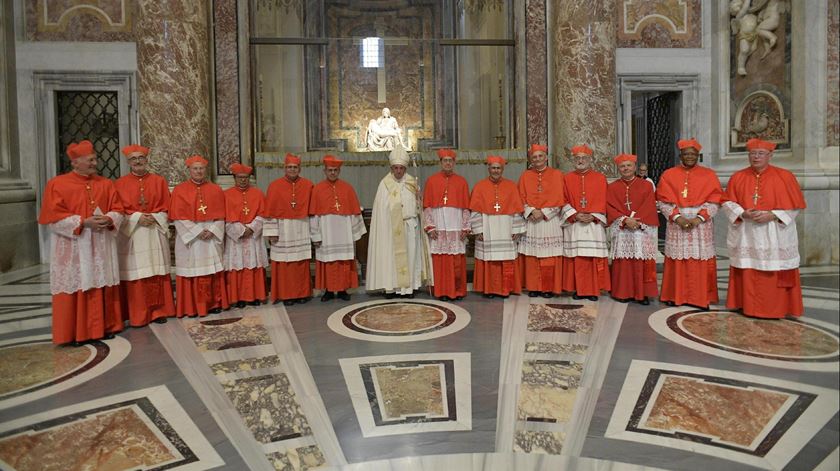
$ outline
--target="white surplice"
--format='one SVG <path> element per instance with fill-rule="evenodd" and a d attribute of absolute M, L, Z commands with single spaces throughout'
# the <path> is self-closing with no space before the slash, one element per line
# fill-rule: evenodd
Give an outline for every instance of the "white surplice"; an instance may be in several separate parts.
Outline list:
<path fill-rule="evenodd" d="M 607 216 L 603 213 L 590 213 L 596 220 L 591 223 L 575 222 L 568 223 L 568 219 L 579 212 L 570 205 L 566 203 L 561 214 L 558 218 L 561 222 L 563 233 L 564 256 L 569 258 L 580 257 L 606 258 L 608 254 L 608 248 L 606 232 Z"/>
<path fill-rule="evenodd" d="M 512 239 L 512 235 L 525 233 L 525 221 L 520 212 L 513 215 L 493 215 L 476 212 L 472 212 L 470 219 L 472 234 L 483 234 L 483 240 L 475 239 L 475 258 L 485 261 L 498 261 L 515 260 L 517 256 L 517 245 Z"/>
<path fill-rule="evenodd" d="M 726 201 L 722 206 L 729 223 L 727 242 L 730 258 L 730 265 L 736 268 L 766 271 L 774 271 L 795 269 L 799 268 L 800 262 L 797 229 L 795 219 L 800 210 L 771 210 L 779 220 L 766 223 L 757 223 L 751 220 L 739 219 L 744 211 L 743 207 L 732 201 Z"/>
<path fill-rule="evenodd" d="M 355 259 L 355 241 L 359 240 L 367 231 L 361 214 L 355 215 L 346 215 L 327 214 L 310 216 L 310 237 L 313 242 L 321 242 L 320 246 L 316 248 L 315 255 L 316 260 L 323 262 L 329 262 Z"/>
<path fill-rule="evenodd" d="M 139 224 L 139 220 L 144 213 L 137 212 L 125 217 L 119 231 L 118 244 L 120 267 L 120 279 L 126 281 L 132 281 L 156 276 L 169 275 L 171 268 L 171 257 L 168 239 L 169 235 L 167 213 L 164 211 L 148 214 L 155 218 L 156 224 L 151 226 L 143 226 Z"/>
<path fill-rule="evenodd" d="M 50 287 L 52 295 L 64 293 L 68 294 L 102 287 L 120 285 L 120 275 L 118 259 L 117 234 L 123 219 L 123 214 L 115 212 L 109 212 L 105 214 L 113 221 L 115 228 L 111 230 L 96 231 L 83 226 L 79 234 L 74 233 L 82 224 L 82 218 L 77 214 L 48 225 L 51 235 Z"/>
<path fill-rule="evenodd" d="M 268 255 L 263 236 L 264 219 L 258 215 L 251 223 L 245 224 L 238 222 L 226 222 L 225 227 L 226 237 L 224 251 L 223 263 L 225 271 L 232 271 L 246 269 L 263 268 L 268 265 Z M 248 227 L 254 232 L 249 237 L 242 237 Z"/>
<path fill-rule="evenodd" d="M 177 220 L 173 222 L 177 233 L 175 244 L 176 268 L 176 275 L 186 277 L 194 277 L 214 274 L 224 270 L 223 260 L 225 231 L 225 221 L 221 220 L 197 222 L 185 220 Z M 211 232 L 214 236 L 206 240 L 202 240 L 197 237 L 205 229 Z"/>
<path fill-rule="evenodd" d="M 285 263 L 311 259 L 312 255 L 310 233 L 310 221 L 308 217 L 299 219 L 284 219 L 272 218 L 266 219 L 263 228 L 263 237 L 278 237 L 277 241 L 270 244 L 270 260 Z"/>
<path fill-rule="evenodd" d="M 559 216 L 561 212 L 561 207 L 547 207 L 542 209 L 545 219 L 534 222 L 527 219 L 530 214 L 536 209 L 526 204 L 524 214 L 525 232 L 518 245 L 519 254 L 541 258 L 560 256 L 564 256 L 562 221 Z"/>

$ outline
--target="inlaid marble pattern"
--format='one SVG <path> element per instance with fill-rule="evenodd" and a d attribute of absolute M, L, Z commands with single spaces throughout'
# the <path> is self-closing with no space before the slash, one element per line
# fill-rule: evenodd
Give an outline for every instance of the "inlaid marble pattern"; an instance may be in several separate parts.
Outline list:
<path fill-rule="evenodd" d="M 527 342 L 525 345 L 525 352 L 532 353 L 570 354 L 581 355 L 587 353 L 588 346 L 581 344 L 563 344 L 547 342 Z"/>
<path fill-rule="evenodd" d="M 223 350 L 250 346 L 271 344 L 271 340 L 261 319 L 257 316 L 248 316 L 246 317 L 233 317 L 202 320 L 198 319 L 185 319 L 181 320 L 187 332 L 193 340 L 200 351 Z"/>
<path fill-rule="evenodd" d="M 135 2 L 127 0 L 24 0 L 26 23 L 26 38 L 31 41 L 95 41 L 104 42 L 133 40 L 132 20 L 136 12 L 134 6 Z"/>
<path fill-rule="evenodd" d="M 210 366 L 211 370 L 217 375 L 222 375 L 235 372 L 250 371 L 259 369 L 276 367 L 280 366 L 280 358 L 276 355 L 269 355 L 271 356 L 233 360 L 212 364 Z"/>
<path fill-rule="evenodd" d="M 347 358 L 339 360 L 363 436 L 368 437 L 436 431 L 471 430 L 470 353 L 440 353 L 436 354 L 413 354 L 370 357 Z"/>
<path fill-rule="evenodd" d="M 240 141 L 239 60 L 237 23 L 238 19 L 236 0 L 213 0 L 213 6 L 215 95 L 216 150 L 218 158 L 216 163 L 217 174 L 229 174 L 229 165 L 240 161 Z"/>
<path fill-rule="evenodd" d="M 260 443 L 269 443 L 313 434 L 311 429 L 297 402 L 296 396 L 286 374 L 279 374 L 251 377 L 221 382 L 224 390 L 254 436 Z"/>
<path fill-rule="evenodd" d="M 192 0 L 137 0 L 136 4 L 138 9 L 136 31 L 141 142 L 152 149 L 150 156 L 150 168 L 166 178 L 171 186 L 186 179 L 184 160 L 191 155 L 199 154 L 212 161 L 211 151 L 209 69 L 209 2 L 196 2 Z"/>
<path fill-rule="evenodd" d="M 826 69 L 827 96 L 826 105 L 826 146 L 840 146 L 840 1 L 827 1 L 827 46 Z"/>
<path fill-rule="evenodd" d="M 765 377 L 673 364 L 633 360 L 606 432 L 605 437 L 684 449 L 765 468 L 781 469 L 838 411 L 839 391 Z"/>
<path fill-rule="evenodd" d="M 130 342 L 120 337 L 105 341 L 95 341 L 79 347 L 57 346 L 52 345 L 50 334 L 0 341 L 0 409 L 4 409 L 60 392 L 99 376 L 121 362 L 131 350 Z"/>
<path fill-rule="evenodd" d="M 547 55 L 546 4 L 545 0 L 526 0 L 525 5 L 526 24 L 525 33 L 526 98 L 526 117 L 527 143 L 548 143 L 548 130 Z"/>
<path fill-rule="evenodd" d="M 535 453 L 558 455 L 561 453 L 566 434 L 561 432 L 535 431 L 517 431 L 514 436 L 514 452 Z"/>
<path fill-rule="evenodd" d="M 591 333 L 593 328 L 597 312 L 596 305 L 586 304 L 530 304 L 528 315 L 528 330 L 534 332 L 566 332 Z"/>
<path fill-rule="evenodd" d="M 837 326 L 807 318 L 771 320 L 749 318 L 732 311 L 703 311 L 681 307 L 658 310 L 647 319 L 652 329 L 667 339 L 689 348 L 717 356 L 755 364 L 782 368 L 815 371 L 840 371 L 840 347 Z"/>
<path fill-rule="evenodd" d="M 702 48 L 702 0 L 623 0 L 618 2 L 617 15 L 617 46 L 625 48 Z"/>
<path fill-rule="evenodd" d="M 270 462 L 276 470 L 287 470 L 304 471 L 322 466 L 326 463 L 323 455 L 317 446 L 310 446 L 292 449 L 285 452 L 277 452 L 267 455 Z"/>
<path fill-rule="evenodd" d="M 554 34 L 551 39 L 554 55 L 553 83 L 549 85 L 554 88 L 553 100 L 554 110 L 552 123 L 555 148 L 551 151 L 557 156 L 570 157 L 570 148 L 579 143 L 587 143 L 594 151 L 595 158 L 594 167 L 609 176 L 617 175 L 612 160 L 614 153 L 616 120 L 615 105 L 615 85 L 616 81 L 615 62 L 615 0 L 597 0 L 584 2 L 565 2 L 562 8 L 552 9 L 553 28 L 548 29 Z"/>
<path fill-rule="evenodd" d="M 544 360 L 536 360 L 523 363 L 517 419 L 540 422 L 566 422 L 570 420 L 580 382 L 583 367 L 582 363 Z"/>
<path fill-rule="evenodd" d="M 72 464 L 73 469 L 136 469 L 159 470 L 177 468 L 201 470 L 223 465 L 223 462 L 176 401 L 166 387 L 160 386 L 48 411 L 0 425 L 0 465 L 5 469 L 25 470 L 66 469 Z"/>
<path fill-rule="evenodd" d="M 351 305 L 334 312 L 329 318 L 327 323 L 329 328 L 338 334 L 355 339 L 379 342 L 404 342 L 425 340 L 449 335 L 462 329 L 469 323 L 471 318 L 467 311 L 453 304 L 432 300 L 421 301 L 371 301 Z"/>

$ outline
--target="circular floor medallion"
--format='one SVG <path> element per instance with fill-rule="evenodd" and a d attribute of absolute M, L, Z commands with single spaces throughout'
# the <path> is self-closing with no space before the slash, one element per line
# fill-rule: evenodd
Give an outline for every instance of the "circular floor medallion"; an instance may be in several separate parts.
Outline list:
<path fill-rule="evenodd" d="M 349 306 L 333 313 L 328 320 L 329 329 L 343 336 L 362 340 L 382 342 L 405 342 L 425 340 L 445 336 L 458 331 L 465 327 L 470 322 L 470 316 L 465 310 L 453 304 L 430 300 L 414 301 L 395 301 L 388 300 L 359 303 Z"/>
<path fill-rule="evenodd" d="M 657 333 L 683 346 L 714 355 L 740 361 L 774 367 L 815 371 L 840 371 L 840 340 L 836 326 L 813 319 L 760 319 L 747 317 L 733 311 L 705 311 L 682 307 L 659 310 L 650 316 L 649 324 Z"/>

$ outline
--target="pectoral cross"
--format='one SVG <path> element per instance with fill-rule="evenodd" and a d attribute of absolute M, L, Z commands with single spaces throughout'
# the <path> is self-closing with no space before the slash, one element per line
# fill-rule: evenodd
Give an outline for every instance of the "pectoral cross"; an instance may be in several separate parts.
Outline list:
<path fill-rule="evenodd" d="M 448 196 L 444 195 L 443 200 L 443 204 L 446 205 L 448 200 Z"/>
<path fill-rule="evenodd" d="M 242 211 L 245 215 L 248 215 L 250 211 L 248 207 L 246 206 L 245 206 Z"/>
<path fill-rule="evenodd" d="M 758 199 L 762 198 L 761 197 L 758 193 L 757 190 L 752 197 L 754 206 L 758 205 L 757 204 Z"/>
<path fill-rule="evenodd" d="M 501 208 L 500 204 L 497 201 L 493 207 L 495 210 L 495 212 L 499 212 L 499 211 Z"/>
<path fill-rule="evenodd" d="M 585 196 L 583 196 L 580 201 L 580 204 L 582 208 L 585 208 L 587 204 L 587 200 Z"/>
<path fill-rule="evenodd" d="M 202 214 L 206 215 L 206 211 L 208 207 L 206 205 L 202 204 L 198 207 L 198 211 L 202 212 Z"/>
<path fill-rule="evenodd" d="M 683 198 L 687 198 L 688 194 L 688 189 L 686 186 L 682 191 L 681 193 Z"/>
<path fill-rule="evenodd" d="M 341 206 L 338 200 L 336 198 L 335 203 L 335 205 L 334 206 L 336 211 L 339 211 Z"/>
<path fill-rule="evenodd" d="M 632 210 L 631 209 L 631 201 L 627 200 L 626 200 L 625 205 L 626 206 L 628 211 Z"/>
<path fill-rule="evenodd" d="M 294 208 L 296 207 L 296 201 L 291 201 L 291 207 Z"/>

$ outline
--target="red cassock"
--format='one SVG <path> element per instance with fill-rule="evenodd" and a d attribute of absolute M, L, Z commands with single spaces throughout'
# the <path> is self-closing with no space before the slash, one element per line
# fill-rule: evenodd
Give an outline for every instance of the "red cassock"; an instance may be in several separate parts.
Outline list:
<path fill-rule="evenodd" d="M 611 293 L 614 298 L 642 300 L 646 297 L 655 297 L 658 293 L 656 277 L 656 264 L 655 260 L 656 242 L 655 235 L 648 250 L 654 254 L 645 253 L 645 258 L 626 258 L 615 256 L 612 261 L 611 272 Z M 637 213 L 633 217 L 648 226 L 657 227 L 659 223 L 655 203 L 653 189 L 649 183 L 639 178 L 634 178 L 629 184 L 620 178 L 608 185 L 607 194 L 607 217 L 609 225 L 622 216 L 628 216 L 633 212 Z M 617 229 L 622 231 L 629 230 L 622 228 Z M 613 242 L 614 246 L 616 240 L 614 235 Z M 639 248 L 635 247 L 637 253 Z"/>
<path fill-rule="evenodd" d="M 110 334 L 123 331 L 124 325 L 115 247 L 116 241 L 112 241 L 114 245 L 113 251 L 109 251 L 102 238 L 102 246 L 96 246 L 97 236 L 90 234 L 91 230 L 82 226 L 83 221 L 92 216 L 97 207 L 104 213 L 113 212 L 122 213 L 123 209 L 119 196 L 111 181 L 101 176 L 84 177 L 72 171 L 51 179 L 45 187 L 38 223 L 43 225 L 58 223 L 72 216 L 80 216 L 79 226 L 72 229 L 73 237 L 90 236 L 79 242 L 93 245 L 92 247 L 74 247 L 76 241 L 53 233 L 51 276 L 52 308 L 52 329 L 53 343 L 57 344 L 98 339 Z M 108 282 L 99 287 L 81 286 L 71 291 L 62 288 L 60 280 L 74 277 L 79 278 L 79 273 L 84 270 L 94 273 L 96 279 L 103 279 Z M 105 270 L 102 266 L 86 267 L 79 266 L 79 255 L 80 251 L 91 251 L 95 254 L 99 253 L 111 270 Z M 74 286 L 89 284 L 77 279 L 78 283 L 69 283 Z M 90 259 L 97 260 L 94 254 Z M 110 231 L 117 230 L 113 226 Z"/>
<path fill-rule="evenodd" d="M 563 291 L 575 293 L 579 296 L 599 296 L 601 291 L 610 291 L 611 285 L 608 257 L 577 256 L 563 258 Z M 569 172 L 564 175 L 564 183 L 566 203 L 579 213 L 607 215 L 606 200 L 607 180 L 604 174 L 593 170 L 583 172 Z M 574 214 L 568 218 L 568 223 L 573 223 L 575 219 Z M 595 219 L 591 224 L 602 224 L 599 220 Z M 571 241 L 563 241 L 567 244 Z"/>
<path fill-rule="evenodd" d="M 679 208 L 695 208 L 707 203 L 720 204 L 722 193 L 718 177 L 713 170 L 699 165 L 689 169 L 679 165 L 665 171 L 661 177 L 656 192 L 657 200 L 676 206 L 670 214 L 664 214 L 668 220 L 666 244 L 671 240 L 681 238 L 681 242 L 687 244 L 702 244 L 699 232 L 706 230 L 708 242 L 707 251 L 714 253 L 714 236 L 712 228 L 712 217 L 704 207 L 698 213 L 710 226 L 692 228 L 689 234 L 673 222 L 675 216 L 680 213 Z M 667 247 L 660 300 L 673 302 L 678 305 L 689 304 L 700 307 L 706 307 L 718 301 L 716 256 L 704 259 L 694 258 L 675 259 L 667 256 Z"/>
<path fill-rule="evenodd" d="M 477 292 L 505 296 L 512 294 L 520 294 L 523 285 L 521 267 L 515 254 L 511 260 L 482 260 L 478 258 L 473 259 L 475 263 L 473 281 L 473 290 Z M 523 213 L 524 207 L 517 186 L 510 180 L 502 178 L 496 185 L 489 178 L 479 181 L 473 188 L 470 199 L 470 211 L 490 215 L 506 215 L 511 216 Z M 495 207 L 497 199 L 500 206 L 498 212 Z M 484 233 L 485 240 L 489 237 Z"/>
<path fill-rule="evenodd" d="M 225 271 L 228 299 L 229 303 L 263 301 L 267 296 L 265 267 L 257 262 L 257 266 Z M 254 186 L 250 186 L 244 191 L 236 187 L 225 190 L 226 224 L 239 223 L 246 225 L 252 224 L 257 217 L 263 218 L 265 210 L 265 198 L 261 190 Z M 251 255 L 258 260 L 265 257 L 264 241 L 261 236 L 253 244 Z M 231 247 L 226 246 L 226 257 L 246 257 L 242 250 L 235 250 Z M 237 243 L 228 238 L 226 244 Z M 242 260 L 240 260 L 237 265 L 242 265 Z"/>
<path fill-rule="evenodd" d="M 175 310 L 170 273 L 138 279 L 121 281 L 121 287 L 124 313 L 128 315 L 129 324 L 133 327 L 143 326 L 156 319 L 174 316 Z M 157 174 L 149 173 L 141 177 L 130 173 L 115 181 L 114 185 L 120 196 L 127 217 L 137 213 L 149 214 L 169 211 L 170 193 L 166 179 Z M 170 251 L 168 243 L 163 249 Z"/>
<path fill-rule="evenodd" d="M 309 217 L 309 209 L 313 183 L 308 179 L 300 177 L 293 182 L 284 177 L 276 180 L 268 186 L 266 201 L 266 217 L 272 219 L 281 219 L 301 220 Z M 271 260 L 271 297 L 272 301 L 295 299 L 304 299 L 312 296 L 312 282 L 310 269 L 311 257 L 295 261 L 285 262 Z M 279 241 L 284 242 L 282 233 Z"/>
<path fill-rule="evenodd" d="M 226 309 L 230 306 L 227 296 L 223 268 L 213 273 L 194 276 L 183 276 L 178 274 L 178 244 L 176 240 L 176 316 L 193 315 L 206 316 L 209 311 L 215 309 Z M 226 216 L 224 192 L 218 185 L 208 182 L 198 185 L 189 180 L 176 186 L 172 191 L 169 217 L 171 221 L 208 222 L 217 221 L 223 224 Z M 222 239 L 224 236 L 224 229 L 222 229 Z"/>
<path fill-rule="evenodd" d="M 523 240 L 520 244 L 519 264 L 523 274 L 523 287 L 529 291 L 561 293 L 563 289 L 563 275 L 562 234 L 557 223 L 558 233 L 549 238 L 543 237 L 535 240 L 535 235 L 530 232 L 526 233 Z M 562 172 L 547 166 L 541 173 L 532 169 L 524 171 L 519 179 L 518 186 L 520 196 L 524 204 L 536 209 L 557 208 L 561 211 L 565 203 L 564 176 Z M 523 251 L 524 246 L 528 244 L 530 238 L 535 245 L 542 246 L 549 244 L 557 244 L 557 255 L 540 256 L 530 255 Z M 548 221 L 541 221 L 536 224 L 548 224 Z M 532 223 L 526 223 L 526 227 L 531 227 Z"/>
<path fill-rule="evenodd" d="M 730 265 L 730 279 L 726 306 L 730 309 L 742 309 L 744 314 L 751 317 L 774 318 L 782 318 L 787 315 L 801 316 L 804 311 L 799 269 L 763 270 L 748 268 L 738 268 Z M 737 172 L 730 178 L 722 202 L 733 201 L 746 210 L 755 209 L 764 211 L 779 210 L 789 211 L 805 209 L 806 205 L 801 189 L 794 175 L 790 171 L 769 165 L 757 180 L 755 173 L 750 167 Z M 798 247 L 790 247 L 789 250 L 798 250 Z M 754 199 L 754 194 L 759 194 L 760 198 Z M 780 224 L 777 222 L 771 222 L 767 224 Z"/>
<path fill-rule="evenodd" d="M 462 297 L 466 295 L 467 285 L 466 254 L 435 253 L 436 241 L 430 241 L 432 248 L 431 255 L 434 275 L 433 296 L 438 297 L 446 296 L 452 298 Z M 462 209 L 469 209 L 469 189 L 467 181 L 461 176 L 453 173 L 448 176 L 442 171 L 430 176 L 423 191 L 423 208 L 439 208 L 448 207 Z"/>
<path fill-rule="evenodd" d="M 317 184 L 313 188 L 310 204 L 310 215 L 319 216 L 332 214 L 346 216 L 361 215 L 361 209 L 355 192 L 351 185 L 340 179 L 333 183 L 325 179 Z M 315 288 L 333 292 L 338 292 L 357 287 L 359 285 L 355 259 L 350 259 L 330 261 L 326 262 L 316 259 Z"/>

